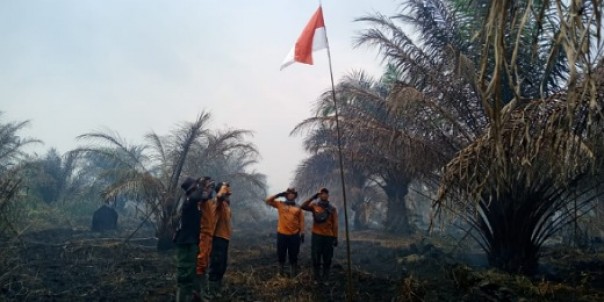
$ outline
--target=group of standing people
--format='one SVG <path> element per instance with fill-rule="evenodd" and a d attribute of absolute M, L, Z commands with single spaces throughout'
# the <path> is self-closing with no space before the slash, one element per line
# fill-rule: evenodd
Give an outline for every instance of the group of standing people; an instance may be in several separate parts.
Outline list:
<path fill-rule="evenodd" d="M 174 236 L 176 246 L 177 276 L 177 301 L 210 300 L 221 295 L 222 280 L 227 268 L 229 242 L 232 234 L 230 201 L 231 189 L 228 182 L 217 183 L 208 176 L 197 179 L 187 177 L 180 186 L 186 194 L 181 208 L 180 222 Z M 311 255 L 314 281 L 318 282 L 325 281 L 329 276 L 334 247 L 338 245 L 338 220 L 336 208 L 329 203 L 329 190 L 323 187 L 318 192 L 298 206 L 296 202 L 298 194 L 295 189 L 289 188 L 284 192 L 268 197 L 265 202 L 278 210 L 277 243 L 277 251 L 280 275 L 286 275 L 285 262 L 288 257 L 292 276 L 299 274 L 298 257 L 301 245 L 304 241 L 304 215 L 302 211 L 310 211 L 313 217 L 311 243 Z"/>
<path fill-rule="evenodd" d="M 313 270 L 313 277 L 316 282 L 326 281 L 329 276 L 334 247 L 338 246 L 338 216 L 336 208 L 330 204 L 328 188 L 321 188 L 318 192 L 298 206 L 295 202 L 298 195 L 297 191 L 291 187 L 284 192 L 268 197 L 265 202 L 278 210 L 277 243 L 277 251 L 279 266 L 279 273 L 284 275 L 286 255 L 289 260 L 292 277 L 299 273 L 298 258 L 300 244 L 304 242 L 304 215 L 302 210 L 311 212 L 313 219 L 311 239 L 311 255 Z M 276 200 L 283 197 L 281 201 Z"/>
<path fill-rule="evenodd" d="M 230 201 L 231 191 L 229 183 L 225 182 L 217 183 L 208 176 L 197 179 L 188 177 L 182 182 L 181 187 L 185 193 L 185 198 L 182 204 L 180 222 L 174 236 L 174 241 L 176 245 L 177 277 L 177 301 L 207 300 L 220 296 L 223 277 L 226 271 L 227 265 L 229 242 L 232 234 Z"/>

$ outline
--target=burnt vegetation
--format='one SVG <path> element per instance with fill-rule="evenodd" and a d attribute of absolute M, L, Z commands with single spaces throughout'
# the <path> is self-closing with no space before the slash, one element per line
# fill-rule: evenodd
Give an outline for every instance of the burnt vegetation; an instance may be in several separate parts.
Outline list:
<path fill-rule="evenodd" d="M 361 71 L 352 72 L 335 83 L 336 103 L 330 90 L 317 97 L 313 115 L 300 121 L 291 134 L 302 136 L 308 157 L 299 164 L 293 181 L 302 199 L 313 194 L 318 187 L 329 186 L 335 206 L 343 210 L 334 105 L 338 108 L 347 199 L 350 216 L 354 301 L 602 301 L 604 297 L 604 206 L 602 202 L 604 162 L 604 44 L 601 37 L 602 1 L 473 0 L 404 0 L 394 15 L 373 14 L 356 19 L 366 27 L 356 38 L 356 45 L 376 50 L 385 66 L 383 75 L 374 78 Z M 223 301 L 346 301 L 346 254 L 341 247 L 336 253 L 334 273 L 327 286 L 311 283 L 309 243 L 301 251 L 302 274 L 290 277 L 278 276 L 274 244 L 276 222 L 262 201 L 267 196 L 265 176 L 253 169 L 260 155 L 247 129 L 211 129 L 209 112 L 201 112 L 194 121 L 178 124 L 169 134 L 148 133 L 139 144 L 132 144 L 110 130 L 83 133 L 78 147 L 62 155 L 52 148 L 44 155 L 25 153 L 26 147 L 39 141 L 19 135 L 29 122 L 12 122 L 0 117 L 0 295 L 7 300 L 59 301 L 122 300 L 166 301 L 173 299 L 176 284 L 171 238 L 178 221 L 178 208 L 182 195 L 178 185 L 185 175 L 209 175 L 218 180 L 230 180 L 233 190 L 234 233 Z M 117 229 L 89 229 L 96 211 L 118 213 Z"/>

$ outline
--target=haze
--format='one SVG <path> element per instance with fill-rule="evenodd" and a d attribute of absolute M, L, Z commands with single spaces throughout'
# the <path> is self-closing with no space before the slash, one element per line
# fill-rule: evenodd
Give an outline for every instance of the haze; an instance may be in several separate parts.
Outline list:
<path fill-rule="evenodd" d="M 297 123 L 310 116 L 315 99 L 330 86 L 328 65 L 325 50 L 315 53 L 315 66 L 295 64 L 280 72 L 279 65 L 318 6 L 318 2 L 297 0 L 237 1 L 162 1 L 84 0 L 62 1 L 0 1 L 0 101 L 4 119 L 12 121 L 31 120 L 32 124 L 23 134 L 45 141 L 34 151 L 42 153 L 53 146 L 63 153 L 77 146 L 75 136 L 93 130 L 112 129 L 133 144 L 140 142 L 144 134 L 152 130 L 165 135 L 178 123 L 191 120 L 204 109 L 213 114 L 212 129 L 240 128 L 254 131 L 255 135 L 251 140 L 263 155 L 256 170 L 267 175 L 269 190 L 280 190 L 290 184 L 296 167 L 305 156 L 301 137 L 290 137 L 289 133 Z M 352 21 L 356 18 L 376 11 L 392 15 L 397 5 L 392 0 L 371 1 L 342 1 L 324 1 L 323 6 L 336 80 L 348 72 L 362 69 L 378 77 L 382 70 L 375 52 L 364 48 L 353 49 L 353 38 L 363 25 Z"/>

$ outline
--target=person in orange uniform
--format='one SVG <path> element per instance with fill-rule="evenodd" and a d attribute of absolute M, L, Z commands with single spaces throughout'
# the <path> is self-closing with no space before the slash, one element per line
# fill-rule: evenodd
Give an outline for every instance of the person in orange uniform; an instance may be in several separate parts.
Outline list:
<path fill-rule="evenodd" d="M 230 205 L 231 189 L 228 182 L 223 182 L 217 186 L 215 224 L 214 234 L 212 240 L 212 246 L 210 255 L 209 278 L 209 290 L 210 296 L 217 297 L 221 297 L 222 280 L 227 268 L 228 252 L 229 242 L 232 234 L 231 219 L 231 210 Z"/>
<path fill-rule="evenodd" d="M 196 273 L 199 279 L 200 289 L 200 293 L 202 297 L 208 297 L 208 270 L 213 238 L 216 226 L 216 216 L 217 202 L 216 198 L 212 198 L 201 204 L 200 211 L 201 209 L 201 222 L 199 244 L 199 251 L 197 256 L 196 269 Z M 215 189 L 215 184 L 213 187 L 213 193 Z"/>
<path fill-rule="evenodd" d="M 313 221 L 311 243 L 311 255 L 313 267 L 314 280 L 318 282 L 324 280 L 328 280 L 333 254 L 333 248 L 338 246 L 338 220 L 336 208 L 331 205 L 329 199 L 329 191 L 325 188 L 321 188 L 319 192 L 315 194 L 301 205 L 301 209 L 312 212 L 313 216 Z M 310 203 L 317 198 L 319 198 L 318 202 Z M 322 276 L 320 273 L 321 265 L 323 269 Z"/>
<path fill-rule="evenodd" d="M 277 243 L 277 251 L 279 266 L 279 275 L 285 275 L 284 265 L 285 267 L 286 254 L 289 258 L 291 276 L 296 276 L 298 273 L 298 257 L 300 246 L 304 239 L 304 216 L 302 211 L 295 203 L 298 194 L 294 188 L 289 188 L 284 192 L 271 196 L 266 199 L 266 203 L 278 210 Z M 278 201 L 275 199 L 285 197 L 285 201 Z"/>

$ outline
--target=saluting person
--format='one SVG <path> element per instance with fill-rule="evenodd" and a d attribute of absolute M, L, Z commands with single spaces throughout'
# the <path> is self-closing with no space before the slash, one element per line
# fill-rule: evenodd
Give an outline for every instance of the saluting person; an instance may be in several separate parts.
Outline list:
<path fill-rule="evenodd" d="M 289 258 L 290 270 L 290 276 L 295 276 L 299 273 L 298 264 L 298 256 L 300 249 L 300 245 L 304 239 L 304 215 L 300 208 L 296 205 L 295 200 L 298 195 L 297 191 L 293 188 L 289 188 L 285 191 L 266 198 L 266 203 L 278 210 L 277 241 L 277 251 L 280 275 L 285 275 L 285 267 L 286 255 Z M 280 201 L 276 200 L 283 197 L 286 200 Z"/>
<path fill-rule="evenodd" d="M 328 279 L 333 255 L 333 248 L 338 246 L 338 220 L 336 208 L 331 205 L 329 199 L 329 191 L 325 188 L 321 188 L 319 192 L 315 194 L 301 205 L 301 209 L 312 212 L 313 216 L 313 221 L 311 243 L 311 254 L 313 269 L 313 274 L 315 282 L 325 281 Z M 312 201 L 319 199 L 316 203 Z"/>

